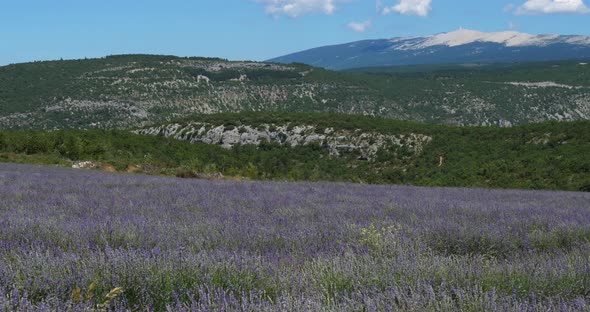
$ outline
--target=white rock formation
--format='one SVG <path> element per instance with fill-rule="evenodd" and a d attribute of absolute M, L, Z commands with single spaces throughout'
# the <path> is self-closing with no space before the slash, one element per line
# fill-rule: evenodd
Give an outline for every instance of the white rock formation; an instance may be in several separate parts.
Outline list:
<path fill-rule="evenodd" d="M 265 124 L 254 127 L 249 125 L 235 126 L 214 125 L 203 123 L 190 123 L 185 125 L 173 124 L 157 127 L 151 127 L 133 131 L 138 134 L 149 135 L 160 135 L 194 143 L 202 143 L 219 145 L 225 148 L 230 149 L 237 145 L 260 145 L 263 141 L 272 142 L 292 147 L 316 144 L 326 147 L 332 156 L 338 156 L 346 152 L 359 151 L 360 159 L 373 160 L 377 154 L 379 150 L 394 147 L 405 148 L 416 154 L 420 153 L 426 144 L 433 139 L 427 135 L 413 133 L 407 134 L 384 134 L 373 132 L 342 130 L 335 131 L 331 128 L 319 128 L 309 125 L 286 125 Z"/>

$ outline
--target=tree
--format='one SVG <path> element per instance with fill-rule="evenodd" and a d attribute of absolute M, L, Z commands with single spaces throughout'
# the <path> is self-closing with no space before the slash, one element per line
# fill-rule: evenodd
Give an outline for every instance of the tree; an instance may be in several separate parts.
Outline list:
<path fill-rule="evenodd" d="M 61 154 L 67 157 L 72 160 L 77 160 L 81 157 L 83 153 L 83 149 L 82 142 L 77 136 L 70 134 L 65 137 L 65 138 L 62 150 L 61 149 Z"/>
<path fill-rule="evenodd" d="M 4 133 L 0 132 L 0 151 L 6 151 L 7 147 L 8 149 L 8 144 L 6 136 Z"/>
<path fill-rule="evenodd" d="M 27 154 L 33 154 L 46 153 L 50 150 L 51 146 L 49 139 L 46 134 L 41 133 L 34 132 L 27 134 L 25 152 Z"/>

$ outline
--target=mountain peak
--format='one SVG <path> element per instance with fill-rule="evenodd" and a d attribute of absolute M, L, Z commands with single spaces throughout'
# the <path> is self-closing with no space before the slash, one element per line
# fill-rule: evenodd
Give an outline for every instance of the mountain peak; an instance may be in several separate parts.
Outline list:
<path fill-rule="evenodd" d="M 522 46 L 539 44 L 546 39 L 554 39 L 558 37 L 557 35 L 546 36 L 548 35 L 538 36 L 514 31 L 492 32 L 489 33 L 466 29 L 460 29 L 455 31 L 434 35 L 426 38 L 419 48 L 437 45 L 444 45 L 452 47 L 478 42 L 487 42 L 503 44 L 506 46 Z"/>

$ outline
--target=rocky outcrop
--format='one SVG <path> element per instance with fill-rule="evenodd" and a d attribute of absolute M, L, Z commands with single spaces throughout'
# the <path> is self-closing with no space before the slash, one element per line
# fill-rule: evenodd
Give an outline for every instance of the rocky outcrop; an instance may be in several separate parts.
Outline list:
<path fill-rule="evenodd" d="M 427 135 L 415 133 L 395 134 L 385 134 L 374 132 L 364 132 L 360 130 L 335 130 L 331 128 L 320 128 L 310 125 L 300 125 L 286 124 L 282 125 L 270 124 L 264 124 L 256 126 L 246 125 L 236 126 L 216 125 L 205 123 L 197 123 L 181 124 L 175 123 L 157 127 L 150 127 L 133 131 L 143 135 L 159 135 L 193 143 L 202 143 L 219 145 L 225 148 L 230 149 L 237 145 L 259 145 L 266 142 L 293 147 L 317 144 L 328 149 L 330 155 L 339 156 L 344 153 L 356 152 L 360 159 L 372 161 L 380 150 L 402 149 L 416 155 L 433 139 Z"/>

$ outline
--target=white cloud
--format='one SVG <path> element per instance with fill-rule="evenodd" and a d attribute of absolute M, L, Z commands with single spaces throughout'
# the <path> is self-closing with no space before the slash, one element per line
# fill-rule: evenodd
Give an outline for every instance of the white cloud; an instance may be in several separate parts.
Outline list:
<path fill-rule="evenodd" d="M 371 19 L 366 21 L 362 22 L 351 22 L 346 26 L 350 29 L 357 32 L 364 32 L 369 29 L 372 25 Z"/>
<path fill-rule="evenodd" d="M 328 15 L 333 13 L 336 8 L 336 0 L 256 0 L 256 2 L 263 4 L 265 7 L 266 12 L 274 16 L 285 15 L 292 17 L 298 17 L 305 14 L 321 12 Z"/>
<path fill-rule="evenodd" d="M 385 7 L 381 11 L 382 14 L 385 15 L 395 12 L 406 15 L 415 15 L 424 17 L 428 15 L 431 10 L 431 4 L 432 0 L 399 0 L 398 4 L 393 6 Z"/>
<path fill-rule="evenodd" d="M 523 15 L 528 14 L 532 15 L 539 14 L 570 13 L 574 13 L 583 14 L 590 13 L 590 9 L 585 4 L 583 0 L 528 0 L 522 5 L 517 7 L 513 12 L 518 15 Z"/>

